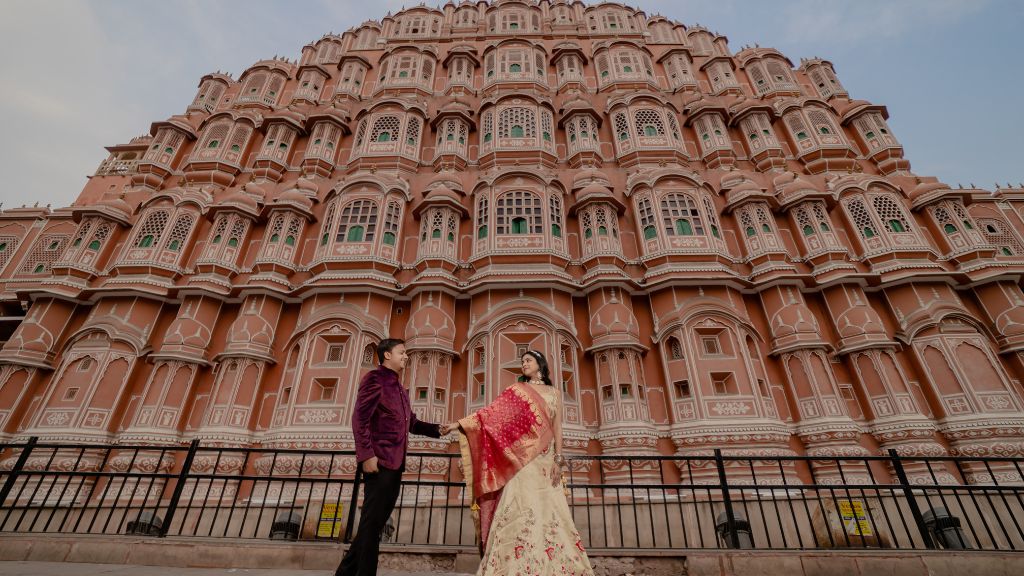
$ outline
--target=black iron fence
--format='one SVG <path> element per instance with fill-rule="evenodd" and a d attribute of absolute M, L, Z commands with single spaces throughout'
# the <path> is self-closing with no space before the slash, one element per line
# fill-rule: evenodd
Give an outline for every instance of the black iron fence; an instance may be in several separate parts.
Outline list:
<path fill-rule="evenodd" d="M 847 548 L 1024 550 L 1024 458 L 905 457 L 891 451 L 885 456 L 799 457 L 791 456 L 728 456 L 716 451 L 700 456 L 579 456 L 569 458 L 567 492 L 575 524 L 589 548 L 613 550 L 731 548 L 784 549 Z M 0 444 L 0 532 L 20 532 L 316 540 L 349 540 L 357 526 L 361 477 L 352 451 L 204 447 L 197 440 L 185 446 L 104 445 L 42 443 L 33 438 L 21 444 Z M 410 453 L 398 506 L 382 537 L 386 543 L 473 548 L 475 536 L 457 453 Z"/>

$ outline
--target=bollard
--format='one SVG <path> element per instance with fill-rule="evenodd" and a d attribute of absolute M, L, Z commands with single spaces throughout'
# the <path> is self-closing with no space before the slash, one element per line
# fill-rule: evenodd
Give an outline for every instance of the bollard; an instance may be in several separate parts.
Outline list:
<path fill-rule="evenodd" d="M 944 507 L 937 507 L 925 512 L 922 516 L 926 527 L 940 547 L 947 549 L 960 550 L 973 548 L 962 529 L 960 519 L 952 515 Z"/>
<path fill-rule="evenodd" d="M 716 518 L 716 531 L 721 540 L 725 542 L 727 548 L 749 549 L 754 548 L 750 525 L 747 519 L 739 510 L 734 513 L 734 520 L 732 526 L 730 526 L 727 512 L 720 513 Z M 735 539 L 731 536 L 735 532 Z"/>
<path fill-rule="evenodd" d="M 300 532 L 303 517 L 299 512 L 293 511 L 286 511 L 279 514 L 275 522 L 272 524 L 270 538 L 275 539 L 297 540 Z"/>

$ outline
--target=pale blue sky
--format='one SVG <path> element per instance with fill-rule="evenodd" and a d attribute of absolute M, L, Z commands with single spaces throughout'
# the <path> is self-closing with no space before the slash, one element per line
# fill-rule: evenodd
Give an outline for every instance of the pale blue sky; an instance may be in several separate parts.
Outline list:
<path fill-rule="evenodd" d="M 0 144 L 0 167 L 5 171 L 0 196 L 5 208 L 35 202 L 70 205 L 107 152 L 102 148 L 147 132 L 151 122 L 185 111 L 203 74 L 220 69 L 237 75 L 256 60 L 277 55 L 297 59 L 303 44 L 419 2 L 332 0 L 277 1 L 257 0 L 4 0 L 0 25 L 0 114 L 6 129 Z M 746 44 L 777 47 L 795 63 L 802 57 L 818 56 L 831 60 L 851 96 L 888 106 L 891 124 L 917 174 L 934 175 L 951 184 L 972 182 L 983 187 L 1024 181 L 1022 93 L 1024 89 L 1024 2 L 1013 0 L 703 0 L 638 0 L 628 3 L 650 14 L 659 13 L 689 25 L 698 23 L 727 35 L 734 52 Z"/>

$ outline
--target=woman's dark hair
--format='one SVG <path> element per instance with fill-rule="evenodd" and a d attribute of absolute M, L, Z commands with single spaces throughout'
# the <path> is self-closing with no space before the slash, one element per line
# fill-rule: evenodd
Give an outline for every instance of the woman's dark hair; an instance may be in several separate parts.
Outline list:
<path fill-rule="evenodd" d="M 553 385 L 551 380 L 548 362 L 543 354 L 534 350 L 527 350 L 521 357 L 521 358 L 528 355 L 534 358 L 538 362 L 541 378 L 546 385 L 551 386 Z M 524 375 L 520 375 L 519 381 L 524 382 L 528 381 L 528 378 Z"/>
<path fill-rule="evenodd" d="M 390 352 L 396 347 L 401 344 L 405 344 L 403 339 L 388 338 L 381 341 L 377 346 L 376 351 L 380 365 L 384 363 L 385 357 L 385 353 Z"/>

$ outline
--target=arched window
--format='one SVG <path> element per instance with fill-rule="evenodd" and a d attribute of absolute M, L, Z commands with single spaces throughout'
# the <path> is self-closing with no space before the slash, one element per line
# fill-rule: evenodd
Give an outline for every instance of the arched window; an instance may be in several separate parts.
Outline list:
<path fill-rule="evenodd" d="M 343 207 L 340 214 L 336 237 L 338 242 L 373 242 L 377 221 L 378 206 L 374 201 L 362 199 L 353 201 Z"/>
<path fill-rule="evenodd" d="M 776 87 L 787 87 L 793 85 L 791 78 L 790 73 L 778 60 L 768 60 L 766 63 L 766 69 L 770 78 Z"/>
<path fill-rule="evenodd" d="M 406 138 L 406 142 L 407 146 L 418 147 L 421 127 L 420 119 L 415 117 L 411 117 L 407 119 Z"/>
<path fill-rule="evenodd" d="M 169 213 L 164 210 L 158 210 L 149 214 L 149 215 L 140 228 L 137 238 L 136 246 L 140 248 L 148 248 L 153 246 L 156 241 L 161 237 L 166 226 L 169 220 Z"/>
<path fill-rule="evenodd" d="M 580 215 L 580 225 L 585 239 L 589 239 L 593 237 L 593 228 L 592 219 L 591 215 L 589 211 L 583 211 Z"/>
<path fill-rule="evenodd" d="M 266 74 L 262 73 L 256 73 L 248 77 L 245 84 L 240 92 L 240 96 L 257 96 L 262 92 L 267 80 Z"/>
<path fill-rule="evenodd" d="M 634 111 L 634 120 L 638 136 L 664 136 L 666 133 L 662 116 L 658 111 L 650 109 L 642 109 Z"/>
<path fill-rule="evenodd" d="M 557 193 L 551 193 L 549 200 L 551 231 L 553 237 L 560 238 L 562 235 L 561 225 L 562 221 L 561 199 Z"/>
<path fill-rule="evenodd" d="M 486 196 L 481 195 L 478 201 L 477 214 L 477 239 L 485 239 L 488 234 L 488 201 Z"/>
<path fill-rule="evenodd" d="M 718 213 L 712 201 L 706 196 L 703 199 L 703 203 L 712 236 L 717 239 L 721 239 L 720 228 L 718 221 Z"/>
<path fill-rule="evenodd" d="M 661 201 L 661 211 L 665 232 L 668 236 L 679 235 L 679 236 L 696 234 L 701 235 L 705 233 L 700 214 L 696 204 L 688 194 L 671 193 L 664 196 Z"/>
<path fill-rule="evenodd" d="M 269 232 L 268 243 L 275 244 L 280 242 L 280 237 L 285 225 L 286 217 L 284 213 L 278 212 L 269 228 Z"/>
<path fill-rule="evenodd" d="M 879 195 L 874 197 L 872 201 L 876 212 L 880 220 L 885 223 L 886 228 L 891 232 L 898 233 L 911 232 L 911 227 L 903 211 L 893 199 L 886 195 Z"/>
<path fill-rule="evenodd" d="M 539 234 L 543 233 L 541 201 L 538 195 L 526 191 L 514 191 L 504 193 L 496 201 L 496 234 L 501 235 L 513 233 Z"/>
<path fill-rule="evenodd" d="M 377 118 L 372 127 L 370 139 L 371 142 L 387 142 L 396 139 L 399 133 L 400 121 L 398 116 L 390 115 L 385 115 Z"/>
<path fill-rule="evenodd" d="M 324 247 L 330 242 L 331 231 L 334 229 L 334 219 L 337 209 L 338 200 L 335 200 L 329 204 L 321 229 L 322 233 L 319 244 L 320 249 Z"/>
<path fill-rule="evenodd" d="M 1015 256 L 1024 255 L 1024 247 L 1007 223 L 999 219 L 993 218 L 978 218 L 978 224 L 983 234 L 988 242 L 999 249 L 999 255 L 1004 256 Z"/>
<path fill-rule="evenodd" d="M 678 360 L 683 358 L 683 351 L 682 346 L 679 340 L 674 337 L 669 337 L 668 342 L 669 358 L 672 360 Z"/>
<path fill-rule="evenodd" d="M 645 197 L 638 201 L 638 213 L 643 234 L 645 240 L 653 239 L 657 237 L 657 229 L 655 225 L 655 218 L 650 199 Z"/>
<path fill-rule="evenodd" d="M 483 143 L 491 143 L 493 136 L 493 116 L 492 112 L 488 111 L 483 116 L 482 122 L 483 126 Z"/>
<path fill-rule="evenodd" d="M 858 232 L 863 238 L 868 239 L 876 236 L 876 231 L 871 218 L 864 204 L 860 199 L 849 201 L 846 206 Z"/>
<path fill-rule="evenodd" d="M 400 206 L 398 202 L 391 201 L 388 205 L 384 225 L 384 230 L 382 238 L 383 243 L 390 246 L 396 245 L 397 233 L 399 228 L 400 218 Z"/>
<path fill-rule="evenodd" d="M 810 122 L 815 128 L 820 135 L 829 135 L 836 134 L 837 131 L 832 121 L 824 111 L 813 108 L 807 111 L 807 116 Z M 836 143 L 831 139 L 823 139 L 823 143 Z"/>
<path fill-rule="evenodd" d="M 499 113 L 498 126 L 499 138 L 517 137 L 534 138 L 536 133 L 536 115 L 533 109 L 522 107 L 513 107 L 504 109 Z"/>
<path fill-rule="evenodd" d="M 193 226 L 195 219 L 191 214 L 183 214 L 178 216 L 168 236 L 165 246 L 167 250 L 178 252 L 180 250 Z"/>
<path fill-rule="evenodd" d="M 617 135 L 617 139 L 620 141 L 626 141 L 629 137 L 628 123 L 624 114 L 618 113 L 615 117 L 614 121 L 615 125 L 615 131 Z"/>

